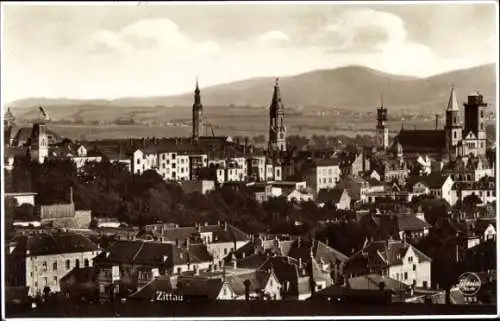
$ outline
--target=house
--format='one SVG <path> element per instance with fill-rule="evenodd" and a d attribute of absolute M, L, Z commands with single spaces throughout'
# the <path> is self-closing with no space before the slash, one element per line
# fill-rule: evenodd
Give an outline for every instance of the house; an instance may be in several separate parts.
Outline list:
<path fill-rule="evenodd" d="M 307 161 L 303 166 L 303 173 L 302 177 L 306 182 L 308 187 L 311 187 L 317 193 L 322 189 L 333 188 L 340 180 L 340 175 L 341 173 L 338 160 L 334 159 L 316 159 Z"/>
<path fill-rule="evenodd" d="M 402 240 L 406 239 L 409 241 L 417 241 L 426 236 L 427 236 L 432 226 L 425 221 L 425 218 L 420 217 L 417 215 L 406 213 L 393 213 L 389 214 L 367 214 L 360 219 L 360 225 L 364 228 L 366 233 L 371 236 L 376 238 L 377 240 L 386 239 L 389 237 L 394 237 Z"/>
<path fill-rule="evenodd" d="M 452 195 L 452 191 L 453 181 L 451 175 L 445 174 L 436 173 L 425 176 L 414 176 L 408 178 L 408 186 L 414 194 L 418 195 L 429 194 L 438 199 L 445 199 L 451 206 L 453 201 Z"/>
<path fill-rule="evenodd" d="M 99 247 L 88 238 L 80 234 L 69 232 L 42 230 L 38 230 L 26 235 L 21 235 L 15 238 L 6 255 L 6 279 L 8 283 L 14 286 L 25 286 L 29 287 L 29 295 L 34 296 L 42 294 L 46 286 L 53 292 L 60 292 L 60 280 L 70 272 L 73 268 L 86 267 L 91 267 L 93 258 L 97 256 L 100 252 Z"/>
<path fill-rule="evenodd" d="M 226 259 L 226 264 L 231 264 L 234 257 L 237 261 L 238 267 L 253 269 L 266 269 L 272 267 L 281 284 L 284 291 L 288 292 L 288 296 L 298 299 L 304 299 L 311 295 L 311 290 L 320 290 L 336 282 L 341 278 L 343 265 L 347 258 L 345 255 L 330 247 L 322 242 L 316 240 L 310 241 L 302 240 L 300 237 L 295 240 L 281 240 L 277 238 L 269 240 L 264 238 L 258 237 L 235 252 Z"/>
<path fill-rule="evenodd" d="M 114 293 L 126 293 L 133 291 L 149 282 L 155 277 L 161 275 L 178 275 L 185 271 L 207 270 L 212 268 L 212 263 L 213 259 L 202 244 L 192 244 L 187 240 L 182 244 L 173 245 L 175 244 L 136 240 L 138 241 L 117 241 L 113 243 L 94 259 L 94 265 L 96 270 L 97 280 L 99 287 L 99 292 L 101 297 L 109 297 Z"/>
<path fill-rule="evenodd" d="M 181 181 L 180 184 L 183 191 L 187 194 L 195 192 L 197 192 L 204 195 L 211 191 L 215 190 L 215 181 L 211 180 L 192 180 L 188 181 Z"/>
<path fill-rule="evenodd" d="M 351 198 L 347 190 L 343 188 L 335 188 L 331 189 L 323 189 L 319 191 L 317 201 L 323 204 L 328 204 L 335 205 L 337 209 L 344 210 L 349 210 L 351 203 Z"/>
<path fill-rule="evenodd" d="M 496 201 L 496 183 L 494 177 L 484 176 L 478 182 L 465 183 L 457 182 L 453 184 L 451 193 L 452 205 L 460 201 L 462 202 L 467 197 L 471 195 L 477 196 L 483 205 L 489 203 Z"/>
<path fill-rule="evenodd" d="M 143 239 L 159 241 L 165 243 L 176 244 L 188 240 L 192 244 L 198 244 L 203 245 L 213 258 L 213 261 L 218 264 L 230 253 L 238 249 L 247 243 L 250 237 L 247 234 L 235 227 L 229 224 L 220 222 L 215 225 L 203 224 L 199 224 L 195 226 L 187 227 L 170 226 L 163 224 L 152 224 L 145 227 L 146 232 L 138 236 Z"/>
<path fill-rule="evenodd" d="M 296 202 L 298 203 L 312 201 L 314 200 L 314 192 L 313 190 L 309 188 L 304 188 L 306 189 L 296 189 L 290 192 L 286 197 L 289 203 L 290 202 Z"/>
<path fill-rule="evenodd" d="M 11 198 L 15 199 L 17 206 L 22 206 L 23 204 L 27 204 L 33 206 L 35 206 L 35 198 L 37 194 L 36 192 L 16 192 L 18 193 L 13 192 L 9 193 L 7 191 L 4 195 L 5 198 Z"/>
<path fill-rule="evenodd" d="M 361 250 L 356 253 L 346 261 L 344 270 L 347 276 L 352 277 L 376 273 L 382 275 L 389 277 L 415 287 L 427 288 L 431 286 L 431 259 L 413 246 L 403 241 L 394 241 L 390 239 L 386 241 L 381 241 L 367 242 Z"/>
<path fill-rule="evenodd" d="M 480 219 L 476 220 L 474 228 L 475 228 L 476 235 L 478 235 L 479 236 L 481 241 L 484 242 L 490 240 L 496 240 L 496 219 Z"/>

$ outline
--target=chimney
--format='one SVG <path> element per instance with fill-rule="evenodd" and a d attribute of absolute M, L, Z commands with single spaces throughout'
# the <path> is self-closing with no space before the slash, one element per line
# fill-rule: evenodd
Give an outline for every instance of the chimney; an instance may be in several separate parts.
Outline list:
<path fill-rule="evenodd" d="M 199 274 L 199 269 L 197 265 L 195 265 L 193 266 L 194 274 L 194 275 L 198 276 Z"/>
<path fill-rule="evenodd" d="M 236 269 L 237 267 L 237 261 L 234 257 L 233 261 L 232 259 L 233 269 Z"/>
<path fill-rule="evenodd" d="M 228 227 L 228 225 L 226 221 L 224 224 L 224 230 L 227 231 Z"/>
<path fill-rule="evenodd" d="M 438 130 L 439 126 L 439 114 L 435 114 L 435 129 Z"/>
<path fill-rule="evenodd" d="M 190 244 L 190 239 L 188 238 L 186 238 L 185 244 L 187 249 L 189 250 Z"/>
<path fill-rule="evenodd" d="M 300 258 L 298 259 L 299 269 L 302 269 L 302 258 Z"/>
<path fill-rule="evenodd" d="M 297 240 L 297 247 L 300 248 L 302 243 L 301 236 L 299 236 Z"/>
<path fill-rule="evenodd" d="M 177 239 L 176 238 L 175 243 L 176 247 L 179 247 L 179 240 Z"/>

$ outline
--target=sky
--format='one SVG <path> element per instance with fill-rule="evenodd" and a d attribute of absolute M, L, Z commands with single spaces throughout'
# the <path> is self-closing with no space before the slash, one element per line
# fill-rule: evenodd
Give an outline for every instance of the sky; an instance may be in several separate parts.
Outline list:
<path fill-rule="evenodd" d="M 163 4 L 143 2 L 125 4 L 45 5 L 35 3 L 30 5 L 2 3 L 2 78 L 2 94 L 4 103 L 28 97 L 68 98 L 91 99 L 98 98 L 113 99 L 124 97 L 172 95 L 192 91 L 197 76 L 201 87 L 255 77 L 287 76 L 319 69 L 327 69 L 350 65 L 361 65 L 389 73 L 424 77 L 448 71 L 495 62 L 498 56 L 497 8 L 495 3 L 449 3 L 413 4 L 405 1 L 405 4 L 285 3 L 214 3 L 210 4 L 194 3 Z"/>

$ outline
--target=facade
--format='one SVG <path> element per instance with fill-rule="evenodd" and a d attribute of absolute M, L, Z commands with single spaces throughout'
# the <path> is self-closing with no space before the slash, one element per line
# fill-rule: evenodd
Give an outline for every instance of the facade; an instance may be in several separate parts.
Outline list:
<path fill-rule="evenodd" d="M 40 295 L 44 293 L 44 288 L 48 287 L 51 292 L 60 292 L 60 286 L 59 281 L 74 268 L 84 267 L 88 267 L 92 266 L 92 259 L 100 253 L 99 247 L 90 240 L 82 235 L 74 233 L 55 231 L 40 231 L 27 235 L 17 237 L 9 248 L 9 252 L 6 256 L 7 266 L 7 277 L 15 286 L 25 286 L 29 288 L 28 292 L 30 296 Z"/>
<path fill-rule="evenodd" d="M 325 160 L 313 160 L 305 164 L 303 170 L 303 178 L 306 182 L 308 187 L 310 187 L 317 193 L 322 189 L 334 188 L 336 184 L 340 181 L 340 177 L 341 171 L 337 160 L 333 159 Z"/>
<path fill-rule="evenodd" d="M 450 175 L 437 173 L 426 176 L 414 176 L 409 178 L 408 186 L 412 189 L 413 193 L 417 195 L 429 194 L 438 199 L 443 199 L 447 201 L 450 205 L 454 204 L 454 198 L 452 194 L 452 189 L 454 182 Z"/>
<path fill-rule="evenodd" d="M 145 285 L 158 276 L 178 275 L 186 271 L 208 270 L 211 266 L 212 258 L 201 244 L 191 244 L 187 241 L 182 243 L 175 244 L 136 240 L 138 241 L 117 241 L 112 244 L 94 259 L 94 264 L 96 271 L 100 296 L 104 298 L 112 296 L 112 293 L 125 292 L 139 288 Z"/>
<path fill-rule="evenodd" d="M 354 254 L 345 264 L 345 270 L 348 276 L 352 277 L 373 274 L 373 273 L 386 276 L 401 282 L 405 284 L 420 288 L 427 288 L 431 287 L 431 259 L 413 246 L 405 242 L 388 240 L 389 241 L 380 241 L 370 242 L 365 245 L 362 250 Z"/>
<path fill-rule="evenodd" d="M 271 152 L 279 152 L 286 151 L 286 127 L 284 121 L 284 106 L 282 100 L 279 86 L 278 79 L 276 79 L 272 100 L 269 111 L 270 122 L 269 129 L 269 133 L 268 150 Z"/>

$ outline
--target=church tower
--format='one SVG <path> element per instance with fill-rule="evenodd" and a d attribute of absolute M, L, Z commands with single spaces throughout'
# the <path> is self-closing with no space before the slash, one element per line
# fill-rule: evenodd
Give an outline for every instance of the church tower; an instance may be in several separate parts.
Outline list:
<path fill-rule="evenodd" d="M 48 116 L 42 107 L 40 105 L 40 119 L 33 124 L 32 132 L 31 134 L 30 151 L 31 159 L 40 163 L 44 163 L 45 159 L 48 158 L 48 138 L 46 128 L 46 121 L 48 120 Z"/>
<path fill-rule="evenodd" d="M 4 146 L 7 147 L 11 146 L 13 142 L 13 123 L 15 119 L 10 109 L 9 107 L 4 115 Z"/>
<path fill-rule="evenodd" d="M 197 143 L 199 141 L 200 125 L 202 116 L 203 108 L 201 101 L 200 88 L 199 90 L 198 80 L 196 80 L 196 87 L 194 93 L 194 101 L 192 109 L 192 138 L 193 142 Z"/>
<path fill-rule="evenodd" d="M 282 102 L 281 97 L 278 77 L 275 83 L 273 96 L 272 101 L 270 107 L 270 117 L 269 138 L 268 147 L 269 151 L 286 151 L 286 128 L 284 122 L 284 106 Z"/>
<path fill-rule="evenodd" d="M 460 117 L 460 112 L 457 101 L 454 87 L 452 87 L 446 111 L 446 117 L 445 132 L 447 148 L 450 156 L 457 156 L 457 147 L 459 143 L 462 139 L 462 129 Z"/>
<path fill-rule="evenodd" d="M 486 152 L 486 119 L 487 103 L 483 101 L 483 96 L 478 93 L 467 96 L 468 98 L 467 103 L 464 103 L 464 111 L 465 115 L 464 124 L 464 137 L 470 145 L 469 151 L 478 156 L 484 156 Z M 471 136 L 475 136 L 475 141 L 471 141 Z"/>
<path fill-rule="evenodd" d="M 388 148 L 389 142 L 389 129 L 388 129 L 386 124 L 387 120 L 387 110 L 383 105 L 383 95 L 381 98 L 381 105 L 377 110 L 377 125 L 376 129 L 377 129 L 376 139 L 377 147 L 380 149 L 385 150 Z"/>

